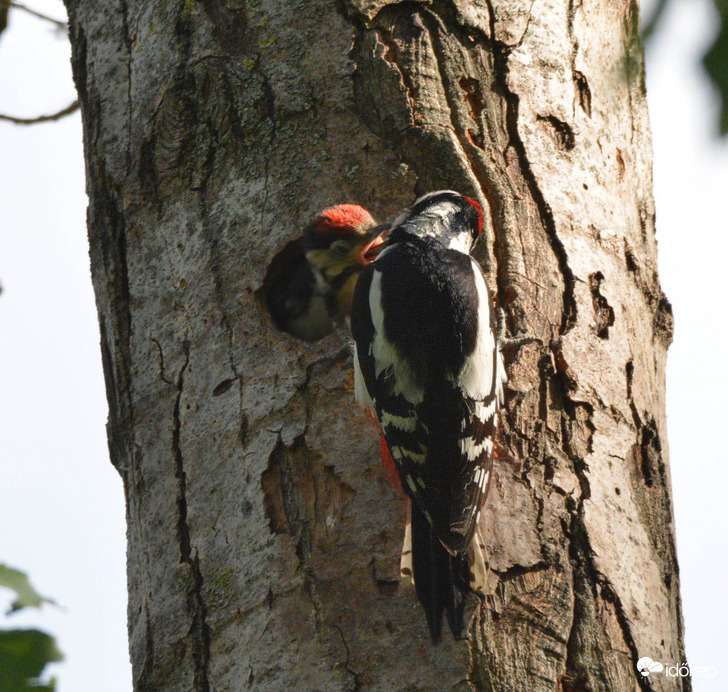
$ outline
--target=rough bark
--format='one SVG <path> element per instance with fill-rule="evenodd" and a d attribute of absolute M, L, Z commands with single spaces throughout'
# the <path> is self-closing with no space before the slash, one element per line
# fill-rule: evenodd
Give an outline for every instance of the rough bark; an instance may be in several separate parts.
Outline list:
<path fill-rule="evenodd" d="M 675 664 L 684 661 L 664 414 L 664 367 L 673 316 L 657 280 L 649 132 L 636 2 L 605 0 L 435 0 L 431 2 L 238 0 L 122 1 L 109 6 L 85 0 L 68 0 L 76 82 L 83 111 L 89 198 L 89 236 L 110 414 L 108 429 L 111 458 L 124 480 L 128 525 L 129 635 L 136 690 L 434 689 L 567 690 L 689 689 L 689 680 L 637 676 L 634 664 L 640 655 Z M 490 595 L 473 610 L 469 641 L 431 645 L 412 589 L 397 577 L 404 508 L 379 465 L 375 430 L 353 402 L 350 355 L 338 335 L 307 346 L 273 330 L 257 298 L 269 264 L 315 212 L 333 203 L 358 202 L 386 220 L 424 191 L 449 187 L 475 197 L 490 211 L 480 257 L 513 331 L 528 330 L 544 339 L 511 355 L 500 455 L 484 518 L 492 567 Z"/>

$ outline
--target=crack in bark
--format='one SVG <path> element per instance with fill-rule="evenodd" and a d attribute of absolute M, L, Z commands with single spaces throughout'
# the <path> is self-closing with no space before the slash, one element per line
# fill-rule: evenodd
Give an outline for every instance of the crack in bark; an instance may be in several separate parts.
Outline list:
<path fill-rule="evenodd" d="M 350 667 L 350 663 L 351 657 L 350 650 L 342 629 L 339 625 L 334 625 L 335 629 L 338 631 L 346 652 L 346 659 L 343 665 L 344 669 L 352 676 L 354 685 L 353 690 L 357 692 L 362 689 L 362 684 L 359 678 L 359 673 L 358 673 Z"/>
<path fill-rule="evenodd" d="M 638 431 L 642 426 L 641 418 L 634 400 L 633 395 L 634 361 L 631 359 L 625 363 L 626 395 L 633 420 L 634 426 Z"/>
<path fill-rule="evenodd" d="M 208 185 L 213 173 L 213 166 L 215 157 L 214 148 L 210 147 L 206 161 L 205 171 L 198 190 L 198 200 L 202 222 L 202 232 L 210 251 L 210 270 L 212 275 L 217 307 L 221 317 L 221 323 L 227 334 L 228 340 L 228 354 L 229 364 L 234 376 L 217 385 L 213 392 L 213 396 L 218 396 L 228 389 L 234 381 L 239 381 L 239 406 L 240 428 L 239 438 L 243 444 L 248 432 L 248 420 L 243 408 L 243 396 L 244 380 L 235 358 L 235 334 L 225 306 L 226 297 L 229 293 L 223 285 L 222 259 L 218 241 L 219 233 L 210 227 L 209 221 L 211 217 L 208 198 Z"/>
<path fill-rule="evenodd" d="M 176 386 L 176 383 L 169 379 L 165 374 L 165 360 L 163 350 L 161 344 L 158 339 L 154 337 L 150 337 L 151 341 L 157 346 L 158 352 L 158 356 L 160 372 L 160 378 L 163 382 L 167 384 Z"/>
<path fill-rule="evenodd" d="M 194 692 L 209 692 L 210 686 L 208 675 L 210 654 L 210 628 L 206 621 L 207 611 L 203 594 L 203 581 L 198 554 L 193 555 L 188 519 L 187 498 L 187 481 L 181 444 L 181 421 L 180 410 L 184 384 L 184 376 L 190 361 L 190 343 L 185 339 L 183 346 L 185 360 L 178 374 L 176 385 L 177 393 L 173 413 L 173 422 L 172 445 L 175 464 L 175 476 L 178 480 L 178 491 L 177 502 L 178 512 L 177 535 L 180 552 L 180 563 L 190 566 L 193 581 L 192 588 L 188 598 L 188 603 L 192 616 L 192 622 L 189 634 L 194 644 L 192 655 L 194 663 Z"/>
<path fill-rule="evenodd" d="M 575 134 L 572 127 L 566 122 L 551 114 L 545 116 L 539 115 L 535 116 L 537 121 L 544 122 L 549 125 L 549 131 L 557 148 L 563 151 L 571 151 L 575 146 Z"/>
<path fill-rule="evenodd" d="M 570 675 L 570 671 L 574 671 L 574 685 L 563 688 L 575 691 L 585 689 L 591 681 L 575 662 L 585 655 L 582 644 L 579 640 L 577 625 L 586 623 L 590 618 L 586 613 L 588 606 L 583 600 L 590 597 L 595 605 L 601 599 L 612 604 L 617 622 L 630 655 L 632 671 L 636 670 L 639 654 L 632 634 L 631 627 L 622 602 L 608 578 L 597 570 L 583 515 L 583 497 L 572 517 L 572 522 L 567 534 L 569 538 L 569 553 L 575 573 L 574 602 L 574 616 L 567 646 L 566 674 Z M 648 679 L 636 674 L 635 678 L 641 690 L 647 692 L 652 689 Z"/>
<path fill-rule="evenodd" d="M 259 59 L 254 62 L 254 69 L 260 77 L 265 103 L 265 116 L 270 120 L 271 129 L 270 140 L 268 144 L 269 148 L 264 160 L 264 184 L 263 182 L 264 196 L 263 201 L 261 206 L 260 219 L 259 223 L 263 226 L 269 195 L 269 175 L 270 163 L 272 156 L 272 147 L 276 140 L 277 135 L 276 102 L 275 93 L 268 77 L 259 67 Z"/>
<path fill-rule="evenodd" d="M 389 34 L 384 29 L 379 28 L 374 31 L 379 40 L 386 49 L 382 56 L 383 60 L 393 68 L 397 73 L 405 93 L 409 108 L 410 114 L 410 125 L 415 127 L 416 121 L 416 101 L 417 93 L 411 80 L 401 68 L 397 62 L 398 50 L 396 43 L 391 38 Z"/>
<path fill-rule="evenodd" d="M 133 43 L 129 32 L 128 13 L 128 5 L 127 0 L 120 0 L 120 6 L 122 22 L 122 37 L 127 53 L 126 70 L 127 92 L 127 130 L 126 159 L 127 171 L 130 167 L 131 155 L 132 129 L 132 57 Z"/>
<path fill-rule="evenodd" d="M 139 677 L 135 684 L 136 688 L 142 690 L 151 689 L 153 685 L 154 657 L 154 640 L 150 614 L 147 601 L 144 602 L 145 617 L 145 643 L 144 656 Z"/>
<path fill-rule="evenodd" d="M 505 243 L 508 256 L 507 239 L 510 233 L 518 236 L 523 251 L 523 245 L 519 226 L 509 220 L 515 215 L 508 201 L 519 196 L 509 183 L 509 177 L 504 168 L 495 164 L 496 157 L 486 140 L 486 134 L 498 129 L 501 124 L 490 119 L 491 110 L 498 110 L 498 105 L 484 103 L 480 79 L 462 76 L 458 79 L 448 73 L 446 67 L 449 63 L 447 37 L 455 34 L 462 48 L 473 42 L 473 37 L 439 14 L 435 8 L 420 7 L 416 16 L 422 16 L 430 27 L 423 27 L 428 33 L 440 81 L 446 101 L 451 129 L 459 152 L 467 163 L 466 174 L 474 195 L 482 202 L 486 201 L 493 231 L 492 250 L 485 258 L 484 267 L 489 273 L 494 260 L 496 265 L 496 279 L 500 296 L 499 302 L 503 308 L 513 301 L 513 292 L 508 288 L 507 277 L 513 275 L 521 276 L 502 258 L 499 243 Z M 478 129 L 477 133 L 461 121 L 462 101 L 467 103 L 469 116 Z M 479 36 L 483 45 L 491 49 L 485 52 L 493 56 L 493 39 L 475 28 L 474 33 Z M 462 50 L 467 60 L 472 60 L 466 50 Z M 513 319 L 513 306 L 509 310 L 509 319 Z M 520 319 L 524 316 L 521 310 Z"/>
<path fill-rule="evenodd" d="M 575 95 L 573 109 L 573 115 L 575 115 L 576 103 L 590 119 L 592 111 L 591 105 L 592 99 L 591 89 L 585 75 L 580 71 L 576 69 L 576 59 L 580 46 L 574 31 L 574 21 L 576 10 L 581 8 L 583 4 L 580 0 L 577 5 L 574 0 L 569 0 L 567 11 L 567 35 L 572 43 L 572 49 L 570 57 L 570 64 Z"/>
<path fill-rule="evenodd" d="M 511 581 L 526 574 L 539 573 L 547 570 L 550 568 L 550 564 L 545 561 L 540 561 L 530 565 L 513 565 L 504 570 L 490 569 L 493 573 L 498 575 L 499 579 L 504 582 Z"/>
<path fill-rule="evenodd" d="M 483 109 L 477 98 L 477 80 L 467 80 L 463 78 L 456 83 L 452 81 L 445 67 L 447 63 L 443 36 L 441 32 L 451 31 L 442 18 L 435 12 L 422 7 L 421 16 L 432 25 L 426 28 L 430 37 L 439 77 L 447 103 L 450 122 L 461 152 L 465 157 L 472 175 L 472 182 L 476 185 L 482 201 L 488 201 L 488 207 L 491 213 L 491 223 L 495 228 L 495 221 L 492 217 L 493 211 L 489 198 L 492 194 L 488 194 L 487 187 L 481 183 L 481 176 L 489 182 L 493 176 L 489 175 L 480 158 L 471 154 L 470 147 L 485 148 L 472 137 L 471 131 L 461 125 L 457 116 L 459 108 L 455 93 L 459 90 L 465 92 L 465 98 L 471 111 L 471 116 L 476 124 L 481 129 L 480 115 Z M 482 133 L 477 134 L 482 140 Z"/>
<path fill-rule="evenodd" d="M 602 676 L 607 671 L 600 669 L 585 670 L 581 662 L 590 653 L 584 648 L 595 643 L 582 641 L 583 633 L 595 616 L 595 609 L 600 600 L 612 603 L 615 617 L 631 659 L 631 671 L 633 675 L 639 656 L 629 621 L 622 602 L 609 578 L 597 569 L 585 517 L 585 501 L 591 497 L 591 489 L 588 475 L 589 467 L 583 459 L 592 453 L 592 440 L 595 429 L 592 419 L 594 413 L 591 404 L 571 398 L 564 382 L 558 378 L 559 373 L 555 372 L 549 379 L 560 392 L 563 403 L 561 437 L 562 447 L 570 460 L 580 488 L 579 499 L 570 496 L 566 498 L 565 505 L 572 518 L 569 524 L 562 523 L 563 533 L 567 540 L 569 556 L 573 571 L 573 587 L 574 601 L 571 627 L 567 642 L 567 653 L 564 672 L 559 681 L 564 691 L 580 691 L 592 685 L 591 676 Z M 636 675 L 640 689 L 650 690 L 649 682 Z M 631 398 L 631 375 L 628 368 L 628 394 Z M 585 414 L 579 414 L 580 408 Z"/>
<path fill-rule="evenodd" d="M 570 458 L 581 489 L 581 496 L 573 509 L 571 524 L 565 532 L 569 542 L 569 555 L 575 570 L 574 579 L 574 616 L 567 646 L 566 672 L 580 668 L 573 662 L 577 658 L 581 658 L 584 653 L 581 646 L 576 640 L 577 635 L 576 626 L 586 622 L 591 618 L 578 615 L 579 610 L 588 607 L 579 600 L 586 597 L 585 590 L 588 589 L 595 604 L 599 598 L 612 603 L 617 621 L 621 631 L 623 640 L 629 650 L 634 671 L 639 657 L 629 621 L 622 602 L 608 577 L 597 569 L 584 515 L 584 502 L 592 496 L 587 472 L 588 466 L 581 457 L 573 454 L 569 445 L 565 443 L 564 448 Z M 575 687 L 564 687 L 568 689 L 579 690 L 588 680 L 580 670 L 574 679 Z M 650 682 L 638 674 L 636 678 L 641 690 L 651 690 Z M 567 399 L 573 407 L 586 404 L 579 402 Z M 585 582 L 581 585 L 577 582 L 581 579 Z M 591 421 L 592 410 L 587 421 Z"/>
<path fill-rule="evenodd" d="M 539 571 L 549 567 L 553 560 L 553 550 L 542 540 L 542 536 L 544 525 L 545 500 L 542 494 L 536 486 L 531 481 L 528 475 L 530 468 L 529 464 L 527 469 L 524 463 L 524 468 L 520 475 L 521 480 L 524 482 L 531 492 L 531 497 L 536 501 L 536 527 L 539 543 L 539 549 L 542 557 L 542 561 L 528 567 L 520 565 L 513 566 L 529 571 Z M 545 466 L 544 477 L 544 484 L 547 483 L 546 478 L 546 468 Z M 543 457 L 543 453 L 537 455 Z"/>
<path fill-rule="evenodd" d="M 615 312 L 601 292 L 601 287 L 604 280 L 604 275 L 599 271 L 590 274 L 589 282 L 595 318 L 595 328 L 597 336 L 602 339 L 609 339 L 609 328 L 615 324 Z"/>
<path fill-rule="evenodd" d="M 569 265 L 566 250 L 558 235 L 552 210 L 540 189 L 526 152 L 525 146 L 518 129 L 519 95 L 509 89 L 508 82 L 508 56 L 513 47 L 493 38 L 492 43 L 492 51 L 494 63 L 494 76 L 506 103 L 506 124 L 509 137 L 509 144 L 516 152 L 522 174 L 537 208 L 545 231 L 559 266 L 564 281 L 562 321 L 558 333 L 563 336 L 575 326 L 577 317 L 577 308 L 574 294 L 575 278 Z M 490 15 L 491 35 L 496 37 L 495 16 L 492 0 L 486 0 Z"/>

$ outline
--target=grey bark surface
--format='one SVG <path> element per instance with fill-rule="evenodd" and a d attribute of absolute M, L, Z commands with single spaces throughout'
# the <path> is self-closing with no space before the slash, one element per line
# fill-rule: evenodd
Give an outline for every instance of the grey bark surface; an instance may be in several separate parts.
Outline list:
<path fill-rule="evenodd" d="M 689 679 L 638 676 L 634 666 L 640 655 L 679 665 L 684 655 L 664 412 L 665 358 L 672 332 L 672 313 L 657 279 L 650 141 L 636 3 L 595 0 L 371 1 L 195 0 L 101 3 L 68 0 L 74 71 L 83 113 L 91 259 L 110 412 L 108 431 L 111 458 L 124 481 L 128 526 L 129 635 L 135 690 L 577 690 L 690 689 Z M 310 346 L 273 330 L 257 298 L 270 262 L 319 209 L 341 202 L 360 203 L 384 221 L 422 194 L 442 187 L 476 197 L 488 211 L 480 258 L 513 332 L 529 331 L 544 340 L 508 354 L 509 387 L 494 481 L 483 517 L 491 562 L 489 595 L 471 608 L 470 640 L 432 645 L 412 588 L 397 577 L 405 508 L 379 463 L 376 430 L 354 402 L 350 354 L 337 334 Z"/>

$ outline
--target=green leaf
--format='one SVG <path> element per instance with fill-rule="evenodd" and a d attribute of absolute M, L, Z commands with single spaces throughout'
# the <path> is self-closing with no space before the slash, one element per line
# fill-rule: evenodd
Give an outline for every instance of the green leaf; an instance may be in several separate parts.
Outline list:
<path fill-rule="evenodd" d="M 54 690 L 56 684 L 53 680 L 46 683 L 38 680 L 47 663 L 61 661 L 63 657 L 56 645 L 54 638 L 44 632 L 33 629 L 18 629 L 5 631 L 0 630 L 0 689 L 4 692 L 19 692 L 23 690 Z"/>
<path fill-rule="evenodd" d="M 38 608 L 44 603 L 56 604 L 52 600 L 39 595 L 32 587 L 26 574 L 0 563 L 0 587 L 5 587 L 14 591 L 17 596 L 16 600 L 11 604 L 8 614 L 26 607 L 33 607 Z"/>
<path fill-rule="evenodd" d="M 713 44 L 703 58 L 703 64 L 711 81 L 718 91 L 721 101 L 720 126 L 720 134 L 725 135 L 728 131 L 728 0 L 715 0 L 716 7 L 719 13 L 721 21 L 721 28 Z"/>

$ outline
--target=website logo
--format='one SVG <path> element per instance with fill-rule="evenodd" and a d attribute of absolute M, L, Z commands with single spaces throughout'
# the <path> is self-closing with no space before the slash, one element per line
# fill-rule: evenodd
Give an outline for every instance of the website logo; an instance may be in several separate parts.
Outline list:
<path fill-rule="evenodd" d="M 717 677 L 718 671 L 715 666 L 702 666 L 695 668 L 690 668 L 686 662 L 673 665 L 656 661 L 648 657 L 641 657 L 636 664 L 636 668 L 640 675 L 647 679 L 650 676 L 656 677 L 659 675 L 663 675 L 668 678 L 704 677 L 709 680 Z"/>
<path fill-rule="evenodd" d="M 663 671 L 663 664 L 648 657 L 643 657 L 638 660 L 636 665 L 638 672 L 640 672 L 642 676 L 647 677 L 652 673 L 658 674 Z"/>

